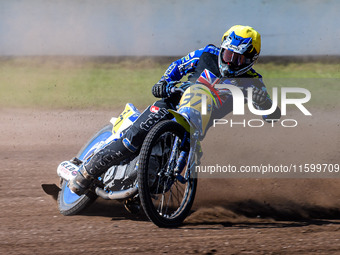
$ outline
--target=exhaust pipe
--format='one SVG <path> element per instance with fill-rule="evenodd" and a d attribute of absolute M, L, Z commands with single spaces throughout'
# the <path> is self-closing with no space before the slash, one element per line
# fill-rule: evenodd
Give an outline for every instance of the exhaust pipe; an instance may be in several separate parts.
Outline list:
<path fill-rule="evenodd" d="M 136 186 L 131 188 L 130 189 L 118 191 L 113 191 L 107 192 L 102 189 L 98 187 L 95 189 L 95 193 L 102 198 L 108 200 L 113 200 L 124 199 L 132 197 L 137 194 L 138 190 L 138 189 Z"/>

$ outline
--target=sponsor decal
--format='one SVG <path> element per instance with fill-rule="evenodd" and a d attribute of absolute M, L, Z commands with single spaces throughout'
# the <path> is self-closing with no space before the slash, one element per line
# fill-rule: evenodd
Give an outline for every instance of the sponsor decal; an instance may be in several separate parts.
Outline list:
<path fill-rule="evenodd" d="M 61 162 L 61 166 L 65 167 L 63 168 L 66 169 L 71 172 L 75 170 L 77 170 L 77 168 L 72 165 L 72 164 L 67 162 L 63 162 L 62 164 Z"/>
<path fill-rule="evenodd" d="M 157 113 L 158 112 L 160 108 L 156 106 L 152 105 L 154 106 L 151 106 L 150 111 L 154 113 Z"/>
<path fill-rule="evenodd" d="M 146 131 L 149 131 L 151 128 L 152 127 L 161 120 L 167 115 L 170 114 L 165 108 L 163 108 L 158 111 L 159 112 L 149 114 L 147 119 L 143 122 L 140 124 L 140 128 Z"/>
<path fill-rule="evenodd" d="M 175 68 L 176 66 L 176 64 L 174 63 L 172 63 L 165 72 L 164 77 L 166 79 L 168 79 L 171 74 Z"/>

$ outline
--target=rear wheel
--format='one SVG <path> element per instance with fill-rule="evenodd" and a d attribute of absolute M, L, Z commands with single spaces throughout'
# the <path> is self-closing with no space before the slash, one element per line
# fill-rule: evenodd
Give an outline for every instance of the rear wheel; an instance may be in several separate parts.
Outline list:
<path fill-rule="evenodd" d="M 79 196 L 72 192 L 67 186 L 68 182 L 62 179 L 61 185 L 61 189 L 58 195 L 58 206 L 60 213 L 67 216 L 69 215 L 73 215 L 78 213 L 95 201 L 97 195 L 93 192 L 91 190 L 83 195 Z M 78 159 L 83 160 L 94 151 L 95 148 L 98 143 L 106 140 L 112 133 L 112 126 L 111 124 L 104 127 L 91 138 L 83 147 L 79 152 L 77 156 Z"/>
<path fill-rule="evenodd" d="M 194 167 L 188 168 L 187 164 L 180 175 L 188 177 L 186 181 L 179 181 L 175 173 L 174 169 L 181 153 L 179 146 L 182 142 L 185 136 L 186 131 L 181 125 L 173 121 L 163 121 L 156 125 L 148 134 L 141 149 L 139 162 L 138 177 L 138 182 L 139 194 L 142 206 L 149 219 L 159 227 L 175 227 L 181 224 L 189 213 L 193 203 L 197 186 L 197 179 L 193 172 L 191 172 Z M 174 144 L 178 150 L 173 150 Z"/>

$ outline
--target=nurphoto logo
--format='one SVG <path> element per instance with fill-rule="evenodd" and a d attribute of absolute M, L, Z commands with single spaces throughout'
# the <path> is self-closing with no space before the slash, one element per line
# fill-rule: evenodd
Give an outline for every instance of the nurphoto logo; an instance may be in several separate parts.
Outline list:
<path fill-rule="evenodd" d="M 281 112 L 282 116 L 287 116 L 287 105 L 294 105 L 306 116 L 310 116 L 312 115 L 306 108 L 303 104 L 307 103 L 311 99 L 311 95 L 310 91 L 304 88 L 288 87 L 281 87 Z M 233 98 L 233 115 L 244 115 L 245 111 L 244 107 L 245 97 L 242 89 L 236 86 L 228 84 L 216 84 L 215 88 L 220 90 L 224 89 L 229 90 Z M 249 87 L 247 90 L 247 103 L 249 111 L 253 114 L 258 116 L 269 115 L 274 112 L 278 105 L 278 88 L 274 87 L 272 95 L 272 105 L 270 109 L 263 110 L 254 108 L 252 97 L 253 92 L 253 88 Z M 247 122 L 245 120 L 241 122 L 234 122 L 234 126 L 235 124 L 246 126 L 246 124 L 251 127 L 262 127 L 264 123 L 261 119 L 252 119 Z M 285 119 L 280 122 L 282 127 L 293 127 L 297 126 L 298 122 L 293 119 Z M 202 106 L 201 111 L 202 115 L 207 115 L 207 96 L 203 94 L 202 97 Z M 229 121 L 225 119 L 214 119 L 213 124 L 214 128 L 218 124 L 225 124 L 230 123 L 233 127 L 233 120 Z M 303 95 L 303 97 L 295 98 L 288 98 L 288 93 L 297 93 Z M 280 121 L 276 119 L 266 119 L 266 121 L 270 123 L 274 126 L 274 123 Z"/>

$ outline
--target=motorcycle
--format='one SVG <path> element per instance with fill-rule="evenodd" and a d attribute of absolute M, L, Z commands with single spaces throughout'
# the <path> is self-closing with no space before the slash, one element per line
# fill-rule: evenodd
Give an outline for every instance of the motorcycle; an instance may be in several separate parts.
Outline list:
<path fill-rule="evenodd" d="M 69 189 L 68 184 L 75 176 L 81 164 L 87 161 L 101 148 L 107 144 L 121 137 L 137 118 L 141 114 L 133 104 L 128 103 L 118 118 L 112 118 L 109 124 L 96 133 L 81 149 L 75 159 L 60 163 L 57 169 L 57 173 L 61 179 L 60 190 L 57 201 L 60 213 L 64 215 L 73 215 L 78 213 L 88 206 L 98 197 L 109 200 L 116 200 L 123 201 L 126 208 L 131 212 L 137 211 L 140 204 L 148 218 L 156 225 L 160 227 L 175 227 L 181 225 L 190 212 L 194 200 L 197 187 L 197 179 L 195 168 L 199 163 L 201 155 L 200 137 L 206 124 L 208 116 L 201 116 L 199 101 L 203 92 L 209 98 L 209 93 L 201 89 L 202 85 L 195 85 L 184 91 L 179 88 L 174 87 L 172 92 L 180 91 L 183 95 L 178 110 L 168 110 L 173 115 L 173 119 L 159 122 L 149 131 L 138 154 L 109 169 L 104 174 L 94 181 L 90 189 L 85 194 L 78 196 Z M 209 102 L 211 105 L 213 100 L 210 96 Z"/>

